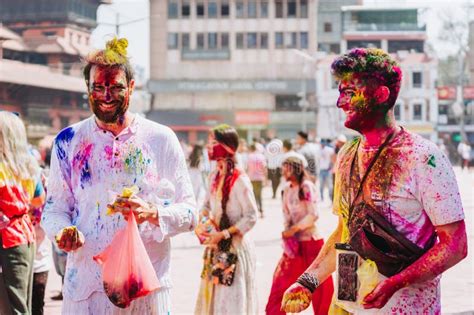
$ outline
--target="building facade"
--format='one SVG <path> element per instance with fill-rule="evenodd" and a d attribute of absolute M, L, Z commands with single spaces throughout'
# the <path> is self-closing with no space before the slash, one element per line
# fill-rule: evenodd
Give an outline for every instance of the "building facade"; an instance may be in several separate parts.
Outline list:
<path fill-rule="evenodd" d="M 400 124 L 406 128 L 434 141 L 437 141 L 438 104 L 436 84 L 438 62 L 436 58 L 425 53 L 424 46 L 426 38 L 426 27 L 419 24 L 418 19 L 419 10 L 415 8 L 402 9 L 360 6 L 348 6 L 342 8 L 342 35 L 341 46 L 342 52 L 357 47 L 374 47 L 381 48 L 390 53 L 400 62 L 403 74 L 401 89 L 395 109 L 395 115 Z M 317 91 L 317 102 L 319 107 L 318 128 L 319 136 L 325 138 L 333 138 L 339 134 L 351 134 L 352 132 L 343 126 L 344 115 L 336 106 L 338 94 L 337 85 L 330 73 L 330 65 L 337 55 L 331 54 L 319 60 L 316 73 Z"/>
<path fill-rule="evenodd" d="M 153 96 L 150 118 L 171 126 L 181 138 L 191 142 L 207 138 L 207 130 L 218 123 L 225 122 L 235 125 L 243 137 L 247 138 L 272 136 L 291 137 L 300 129 L 314 130 L 316 121 L 315 104 L 314 56 L 317 49 L 316 0 L 274 0 L 270 1 L 202 0 L 150 0 L 150 16 L 161 16 L 166 18 L 150 19 L 151 67 L 148 89 Z"/>

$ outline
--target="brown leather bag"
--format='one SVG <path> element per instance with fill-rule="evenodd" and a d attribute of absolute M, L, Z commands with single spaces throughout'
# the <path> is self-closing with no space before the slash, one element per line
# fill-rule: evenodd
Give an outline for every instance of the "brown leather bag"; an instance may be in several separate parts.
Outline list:
<path fill-rule="evenodd" d="M 380 273 L 388 277 L 392 276 L 400 272 L 410 265 L 423 255 L 426 251 L 434 245 L 437 237 L 436 233 L 433 234 L 426 246 L 422 248 L 408 239 L 393 227 L 391 223 L 375 208 L 363 200 L 358 201 L 361 191 L 362 193 L 364 183 L 372 167 L 394 134 L 391 134 L 381 146 L 369 166 L 361 181 L 356 195 L 349 209 L 349 214 L 348 225 L 350 237 L 349 244 L 359 255 L 365 259 L 369 259 L 375 262 Z M 351 179 L 354 164 L 357 154 L 357 149 L 351 167 Z"/>

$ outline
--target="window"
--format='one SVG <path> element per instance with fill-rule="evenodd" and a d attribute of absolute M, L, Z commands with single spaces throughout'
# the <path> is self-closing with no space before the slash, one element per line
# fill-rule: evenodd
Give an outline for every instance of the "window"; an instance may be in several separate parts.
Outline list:
<path fill-rule="evenodd" d="M 185 33 L 181 34 L 181 49 L 190 49 L 190 37 L 189 33 Z"/>
<path fill-rule="evenodd" d="M 267 18 L 268 16 L 268 1 L 261 1 L 260 4 L 260 8 L 259 17 L 263 18 Z"/>
<path fill-rule="evenodd" d="M 247 10 L 248 8 L 248 12 L 247 17 L 250 18 L 256 18 L 257 16 L 257 5 L 256 1 L 253 1 L 249 0 L 247 4 L 248 5 Z"/>
<path fill-rule="evenodd" d="M 268 34 L 266 33 L 260 33 L 260 39 L 259 48 L 263 49 L 267 49 L 268 47 Z"/>
<path fill-rule="evenodd" d="M 330 52 L 337 54 L 340 54 L 340 44 L 330 44 L 329 47 Z"/>
<path fill-rule="evenodd" d="M 284 16 L 284 11 L 283 0 L 276 0 L 275 3 L 275 17 L 278 18 L 283 18 Z"/>
<path fill-rule="evenodd" d="M 329 33 L 332 32 L 332 23 L 326 22 L 324 24 L 324 31 L 325 33 Z"/>
<path fill-rule="evenodd" d="M 229 47 L 229 33 L 221 33 L 221 48 L 224 49 L 228 49 Z"/>
<path fill-rule="evenodd" d="M 290 33 L 285 33 L 285 47 L 288 48 L 297 48 L 297 34 L 299 33 L 293 32 L 288 32 Z"/>
<path fill-rule="evenodd" d="M 308 18 L 308 1 L 306 0 L 300 0 L 300 18 Z"/>
<path fill-rule="evenodd" d="M 167 43 L 168 49 L 178 49 L 178 33 L 168 33 L 168 41 Z"/>
<path fill-rule="evenodd" d="M 208 49 L 217 49 L 217 33 L 208 33 Z"/>
<path fill-rule="evenodd" d="M 299 102 L 300 98 L 296 95 L 276 95 L 276 110 L 279 111 L 300 111 L 301 109 L 299 106 Z"/>
<path fill-rule="evenodd" d="M 339 85 L 339 81 L 337 80 L 333 77 L 331 79 L 331 89 L 338 89 Z"/>
<path fill-rule="evenodd" d="M 394 115 L 396 120 L 399 121 L 400 121 L 401 117 L 401 105 L 398 103 L 397 103 L 394 108 Z"/>
<path fill-rule="evenodd" d="M 245 16 L 245 9 L 244 2 L 242 1 L 238 1 L 235 3 L 236 13 L 236 17 L 239 18 L 244 18 Z"/>
<path fill-rule="evenodd" d="M 241 49 L 245 48 L 244 43 L 244 33 L 237 33 L 236 36 L 236 47 L 237 49 Z"/>
<path fill-rule="evenodd" d="M 182 1 L 181 12 L 181 17 L 184 18 L 188 18 L 190 15 L 190 9 L 191 11 L 189 0 L 184 0 Z"/>
<path fill-rule="evenodd" d="M 276 32 L 275 35 L 275 48 L 282 48 L 284 47 L 283 34 L 282 32 Z"/>
<path fill-rule="evenodd" d="M 222 0 L 221 3 L 221 17 L 228 17 L 230 13 L 229 1 L 227 0 Z"/>
<path fill-rule="evenodd" d="M 168 18 L 172 19 L 173 18 L 178 18 L 178 0 L 169 0 L 168 3 Z"/>
<path fill-rule="evenodd" d="M 422 119 L 422 105 L 420 104 L 414 104 L 413 107 L 413 120 L 421 121 Z"/>
<path fill-rule="evenodd" d="M 257 33 L 247 33 L 247 48 L 252 49 L 256 49 L 257 47 Z"/>
<path fill-rule="evenodd" d="M 208 3 L 208 17 L 211 18 L 215 18 L 217 17 L 218 9 L 217 1 L 213 0 L 213 1 L 210 0 Z"/>
<path fill-rule="evenodd" d="M 205 38 L 204 40 L 205 34 L 203 33 L 197 33 L 197 49 L 205 49 Z"/>
<path fill-rule="evenodd" d="M 413 72 L 412 74 L 413 84 L 413 88 L 421 88 L 422 86 L 422 73 L 420 72 Z"/>
<path fill-rule="evenodd" d="M 297 1 L 295 0 L 288 0 L 287 5 L 287 16 L 288 18 L 292 18 L 297 17 Z"/>
<path fill-rule="evenodd" d="M 203 1 L 201 0 L 202 1 L 198 1 L 196 7 L 196 14 L 198 18 L 206 17 L 205 16 L 205 5 Z"/>
<path fill-rule="evenodd" d="M 300 48 L 303 49 L 307 49 L 308 47 L 308 32 L 301 32 L 300 35 Z"/>

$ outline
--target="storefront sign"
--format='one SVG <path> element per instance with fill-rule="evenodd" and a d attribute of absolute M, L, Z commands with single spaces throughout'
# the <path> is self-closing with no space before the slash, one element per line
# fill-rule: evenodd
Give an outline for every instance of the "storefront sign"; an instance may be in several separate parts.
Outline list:
<path fill-rule="evenodd" d="M 466 100 L 474 100 L 474 86 L 465 86 L 463 89 L 463 98 Z"/>
<path fill-rule="evenodd" d="M 444 86 L 446 87 L 438 87 L 438 99 L 443 100 L 451 99 L 455 99 L 456 97 L 456 87 L 448 86 Z"/>
<path fill-rule="evenodd" d="M 240 111 L 235 113 L 235 121 L 237 125 L 245 125 L 249 126 L 254 125 L 267 125 L 269 122 L 269 116 L 270 116 L 269 112 L 265 111 Z"/>

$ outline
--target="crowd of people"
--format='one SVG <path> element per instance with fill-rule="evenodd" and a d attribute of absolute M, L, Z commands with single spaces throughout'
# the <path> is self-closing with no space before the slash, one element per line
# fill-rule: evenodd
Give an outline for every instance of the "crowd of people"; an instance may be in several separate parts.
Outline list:
<path fill-rule="evenodd" d="M 393 108 L 400 88 L 401 72 L 395 60 L 379 49 L 355 49 L 335 60 L 331 69 L 340 82 L 338 105 L 347 115 L 345 125 L 362 135 L 348 141 L 342 134 L 335 139 L 311 140 L 306 132 L 298 132 L 292 140 L 270 139 L 266 141 L 255 139 L 248 145 L 230 125 L 219 125 L 210 130 L 207 142 L 189 147 L 179 141 L 171 129 L 132 113 L 127 109 L 134 86 L 133 73 L 126 54 L 126 39 L 112 39 L 105 48 L 87 56 L 84 72 L 92 116 L 63 130 L 56 136 L 52 148 L 40 159 L 27 143 L 26 130 L 20 116 L 6 111 L 0 112 L 0 268 L 0 314 L 42 314 L 51 253 L 58 273 L 63 277 L 62 314 L 171 314 L 170 238 L 180 233 L 194 231 L 203 246 L 203 264 L 195 314 L 255 314 L 259 313 L 255 283 L 256 251 L 248 233 L 269 209 L 263 208 L 262 189 L 268 182 L 274 198 L 281 198 L 283 254 L 275 259 L 275 271 L 265 310 L 268 315 L 300 312 L 312 304 L 314 315 L 340 312 L 363 313 L 367 309 L 376 309 L 383 314 L 440 314 L 439 275 L 467 256 L 467 241 L 461 200 L 451 165 L 437 146 L 399 126 L 394 119 Z M 92 259 L 107 248 L 116 234 L 126 226 L 128 217 L 135 217 L 142 242 L 160 285 L 159 289 L 133 300 L 127 308 L 119 308 L 104 287 L 100 265 Z M 318 230 L 319 203 L 326 198 L 333 202 L 333 211 L 339 218 L 338 226 L 329 239 L 324 240 Z M 361 269 L 375 266 L 371 287 L 357 280 Z M 121 192 L 128 187 L 136 187 L 128 196 Z"/>

